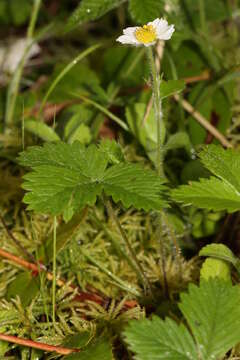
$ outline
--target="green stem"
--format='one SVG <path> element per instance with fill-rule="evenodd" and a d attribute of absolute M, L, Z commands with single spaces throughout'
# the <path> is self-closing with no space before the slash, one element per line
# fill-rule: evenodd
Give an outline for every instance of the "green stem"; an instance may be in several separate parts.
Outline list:
<path fill-rule="evenodd" d="M 111 203 L 110 200 L 104 198 L 104 203 L 106 207 L 109 217 L 113 220 L 116 225 L 118 230 L 121 235 L 123 241 L 124 241 L 125 245 L 135 264 L 136 265 L 131 267 L 133 268 L 135 272 L 136 270 L 138 275 L 143 281 L 144 288 L 146 289 L 147 288 L 152 294 L 152 290 L 151 285 L 148 279 L 145 274 L 143 269 L 139 261 L 138 260 L 136 255 L 128 239 L 126 234 L 119 221 L 118 218 L 115 213 Z M 128 262 L 131 266 L 132 262 L 132 261 Z"/>
<path fill-rule="evenodd" d="M 207 35 L 207 26 L 205 10 L 205 5 L 204 1 L 206 0 L 199 0 L 199 13 L 201 28 L 202 32 L 206 37 Z"/>
<path fill-rule="evenodd" d="M 39 114 L 40 116 L 48 99 L 51 94 L 60 81 L 76 64 L 82 60 L 87 56 L 93 52 L 101 46 L 101 44 L 96 44 L 88 48 L 84 51 L 82 52 L 69 63 L 67 65 L 58 75 L 51 84 L 44 97 L 41 103 L 39 111 Z"/>
<path fill-rule="evenodd" d="M 41 5 L 41 0 L 34 0 L 32 13 L 30 21 L 27 32 L 27 38 L 29 42 L 26 47 L 23 54 L 22 58 L 12 78 L 8 88 L 7 97 L 6 111 L 5 122 L 6 124 L 10 124 L 13 122 L 13 118 L 15 107 L 17 97 L 19 90 L 20 82 L 22 75 L 28 52 L 29 52 L 32 45 L 33 45 L 34 41 L 32 40 L 35 27 L 39 10 Z"/>
<path fill-rule="evenodd" d="M 56 296 L 56 236 L 57 220 L 56 216 L 54 216 L 53 231 L 53 271 L 52 290 L 52 317 L 54 328 L 55 326 L 56 319 L 55 314 Z"/>
<path fill-rule="evenodd" d="M 152 47 L 151 46 L 147 48 L 147 53 L 148 55 L 151 72 L 152 82 L 152 88 L 154 105 L 154 109 L 155 117 L 157 124 L 157 169 L 159 176 L 164 176 L 163 163 L 163 155 L 164 133 L 164 125 L 162 117 L 162 106 L 160 94 L 160 79 L 157 70 L 154 58 Z"/>
<path fill-rule="evenodd" d="M 86 103 L 91 105 L 95 107 L 95 108 L 99 110 L 106 115 L 111 119 L 114 121 L 126 131 L 128 132 L 130 131 L 128 125 L 124 122 L 117 116 L 115 115 L 103 106 L 96 102 L 82 95 L 72 92 L 71 93 L 71 94 L 79 98 Z"/>
<path fill-rule="evenodd" d="M 27 38 L 32 38 L 33 36 L 34 31 L 37 19 L 38 14 L 41 4 L 41 0 L 34 0 L 33 8 L 31 17 L 27 32 Z"/>

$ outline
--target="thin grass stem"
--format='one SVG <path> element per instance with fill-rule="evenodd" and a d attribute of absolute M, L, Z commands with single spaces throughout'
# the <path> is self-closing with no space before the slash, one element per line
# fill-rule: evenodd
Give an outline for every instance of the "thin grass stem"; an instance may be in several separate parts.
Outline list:
<path fill-rule="evenodd" d="M 152 290 L 151 285 L 146 275 L 145 274 L 143 269 L 136 255 L 134 250 L 131 245 L 125 232 L 120 223 L 118 218 L 115 213 L 111 203 L 109 199 L 107 199 L 104 195 L 103 200 L 105 205 L 109 216 L 114 222 L 115 223 L 125 245 L 128 251 L 131 256 L 131 261 L 129 261 L 129 264 L 132 265 L 132 259 L 134 263 L 136 265 L 131 267 L 136 271 L 137 271 L 138 276 L 142 279 L 145 290 L 148 289 L 152 295 Z"/>
<path fill-rule="evenodd" d="M 57 224 L 57 220 L 56 216 L 54 216 L 53 227 L 53 272 L 52 291 L 52 314 L 53 328 L 55 327 L 56 317 L 55 313 L 56 299 L 56 238 L 57 238 L 56 234 Z"/>

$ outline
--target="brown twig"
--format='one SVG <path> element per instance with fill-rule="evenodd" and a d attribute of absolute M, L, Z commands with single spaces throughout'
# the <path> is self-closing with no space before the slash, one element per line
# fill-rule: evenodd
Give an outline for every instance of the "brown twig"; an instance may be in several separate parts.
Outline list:
<path fill-rule="evenodd" d="M 45 272 L 46 276 L 49 281 L 52 281 L 53 277 L 52 273 L 47 271 L 44 265 L 40 264 L 38 265 L 34 263 L 31 263 L 12 254 L 0 248 L 0 256 L 7 259 L 20 266 L 37 274 L 38 274 L 39 270 Z M 99 295 L 95 293 L 85 292 L 82 291 L 73 285 L 69 285 L 70 288 L 74 290 L 74 289 L 78 289 L 78 291 L 75 297 L 76 302 L 77 301 L 92 301 L 101 305 L 105 304 L 106 300 Z M 130 309 L 137 306 L 138 305 L 136 301 L 134 300 L 126 300 L 124 304 L 125 308 Z M 57 279 L 57 284 L 60 288 L 61 287 L 67 284 L 65 281 L 61 279 Z M 42 265 L 40 269 L 39 265 Z"/>
<path fill-rule="evenodd" d="M 24 346 L 39 349 L 45 351 L 51 352 L 55 352 L 62 355 L 67 355 L 75 352 L 79 352 L 81 350 L 77 349 L 72 349 L 59 346 L 55 346 L 46 344 L 45 343 L 37 342 L 32 340 L 16 337 L 17 336 L 8 335 L 1 333 L 0 334 L 0 340 L 6 341 L 12 343 L 13 343 Z"/>
<path fill-rule="evenodd" d="M 224 147 L 231 148 L 233 147 L 231 143 L 227 140 L 225 136 L 216 129 L 204 116 L 200 113 L 188 102 L 184 99 L 180 98 L 180 96 L 176 94 L 175 96 L 174 94 L 174 99 L 181 104 L 183 108 L 195 118 L 201 125 L 219 141 Z"/>
<path fill-rule="evenodd" d="M 46 271 L 45 266 L 39 267 L 40 264 L 38 265 L 34 263 L 31 263 L 12 254 L 2 249 L 0 249 L 0 256 L 1 256 L 25 268 L 25 269 L 33 271 L 34 273 L 38 273 L 40 269 L 40 271 L 44 271 L 46 272 L 46 276 L 48 280 L 52 281 L 53 277 L 53 273 Z M 77 300 L 89 300 L 94 301 L 100 304 L 102 304 L 104 301 L 99 295 L 90 293 L 83 292 L 79 290 L 76 296 Z M 57 284 L 60 288 L 61 287 L 67 284 L 65 281 L 61 279 L 57 279 Z M 69 285 L 70 288 L 75 289 L 74 285 Z"/>
<path fill-rule="evenodd" d="M 210 74 L 209 70 L 205 70 L 199 75 L 194 76 L 190 77 L 187 77 L 183 79 L 187 85 L 188 84 L 193 83 L 205 80 L 209 80 L 210 78 Z"/>

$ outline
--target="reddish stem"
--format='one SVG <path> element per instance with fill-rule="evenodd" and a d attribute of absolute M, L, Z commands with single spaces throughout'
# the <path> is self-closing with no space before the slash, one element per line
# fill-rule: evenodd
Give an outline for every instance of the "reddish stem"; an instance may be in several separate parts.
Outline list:
<path fill-rule="evenodd" d="M 8 335 L 1 333 L 0 334 L 0 339 L 8 342 L 13 343 L 24 346 L 39 349 L 45 351 L 52 352 L 56 352 L 63 355 L 67 355 L 72 353 L 74 352 L 78 352 L 81 350 L 75 349 L 65 348 L 65 347 L 49 345 L 44 343 L 34 341 L 27 339 L 21 338 L 14 336 Z"/>

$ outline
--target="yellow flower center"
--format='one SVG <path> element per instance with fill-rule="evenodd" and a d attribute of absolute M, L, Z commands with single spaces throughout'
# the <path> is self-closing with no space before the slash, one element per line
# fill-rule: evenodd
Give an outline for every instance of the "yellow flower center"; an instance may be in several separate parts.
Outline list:
<path fill-rule="evenodd" d="M 138 41 L 144 44 L 148 44 L 156 40 L 157 38 L 157 36 L 154 27 L 151 25 L 144 25 L 143 27 L 139 28 L 135 31 L 135 36 Z"/>

